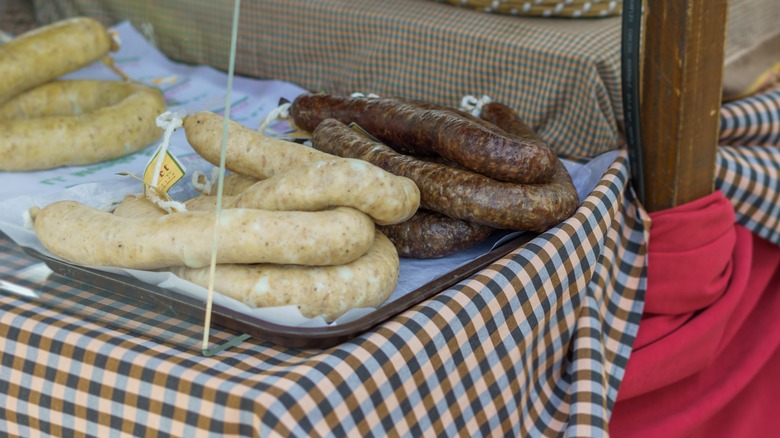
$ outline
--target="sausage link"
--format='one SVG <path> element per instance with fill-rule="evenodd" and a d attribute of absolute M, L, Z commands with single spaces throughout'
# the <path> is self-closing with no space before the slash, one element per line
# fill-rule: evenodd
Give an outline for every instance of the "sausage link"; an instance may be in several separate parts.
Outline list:
<path fill-rule="evenodd" d="M 113 266 L 132 269 L 158 269 L 174 266 L 205 267 L 210 263 L 213 246 L 206 230 L 214 229 L 214 212 L 190 211 L 158 216 L 138 214 L 122 216 L 102 211 L 74 201 L 58 201 L 30 211 L 37 237 L 50 252 L 73 263 L 95 266 Z M 352 208 L 340 207 L 335 209 L 315 212 L 287 211 L 269 211 L 250 209 L 224 209 L 219 218 L 220 239 L 217 243 L 217 263 L 267 263 L 309 265 L 340 265 L 357 259 L 371 247 L 375 234 L 375 226 L 368 216 Z"/>
<path fill-rule="evenodd" d="M 326 120 L 318 124 L 312 135 L 314 148 L 336 155 L 366 160 L 392 173 L 409 178 L 417 184 L 421 194 L 420 207 L 441 213 L 451 217 L 502 229 L 542 232 L 572 215 L 578 204 L 578 197 L 570 176 L 561 162 L 556 158 L 556 169 L 551 182 L 544 184 L 515 184 L 496 181 L 478 173 L 453 168 L 439 163 L 422 161 L 399 153 L 389 147 L 366 138 L 337 120 Z"/>
<path fill-rule="evenodd" d="M 449 217 L 439 213 L 425 210 L 419 210 L 408 220 L 398 224 L 380 226 L 376 227 L 389 238 L 396 248 L 400 257 L 420 259 L 440 258 L 468 248 L 485 240 L 495 230 L 491 227 Z"/>
<path fill-rule="evenodd" d="M 239 265 L 235 264 L 221 264 L 216 266 L 213 276 L 214 289 L 254 308 L 292 305 L 296 305 L 304 316 L 312 318 L 322 315 L 327 321 L 333 321 L 352 308 L 378 307 L 390 297 L 398 284 L 399 262 L 398 254 L 392 244 L 382 233 L 376 231 L 372 245 L 365 254 L 351 262 L 335 266 L 303 266 L 268 264 Z M 207 288 L 212 278 L 209 267 L 200 268 L 174 267 L 170 269 L 176 276 Z"/>
<path fill-rule="evenodd" d="M 21 35 L 0 47 L 0 103 L 1 103 L 22 92 L 76 70 L 98 60 L 117 48 L 107 29 L 97 20 L 86 17 L 75 17 L 38 28 Z"/>
<path fill-rule="evenodd" d="M 141 84 L 120 81 L 82 80 L 59 80 L 49 82 L 17 95 L 0 106 L 0 171 L 24 171 L 56 168 L 61 166 L 90 164 L 120 157 L 144 148 L 160 137 L 162 131 L 155 123 L 156 116 L 165 111 L 166 106 L 163 95 L 159 89 Z"/>
<path fill-rule="evenodd" d="M 352 207 L 369 215 L 377 224 L 389 224 L 402 222 L 410 218 L 418 208 L 420 200 L 419 190 L 413 181 L 393 174 L 362 160 L 337 158 L 332 160 L 319 161 L 301 166 L 291 171 L 277 174 L 263 181 L 259 181 L 239 194 L 223 197 L 223 208 L 250 208 L 277 211 L 318 211 L 337 206 Z M 200 196 L 187 202 L 187 208 L 191 210 L 206 210 L 216 208 L 216 196 Z"/>
<path fill-rule="evenodd" d="M 299 166 L 322 160 L 333 159 L 334 157 L 300 144 L 270 137 L 231 120 L 228 125 L 225 166 L 228 170 L 259 179 L 265 179 Z M 222 132 L 224 123 L 224 117 L 213 112 L 201 111 L 183 117 L 183 126 L 188 143 L 200 156 L 216 166 L 220 165 Z"/>
<path fill-rule="evenodd" d="M 400 152 L 412 154 L 440 155 L 456 162 L 474 171 L 499 181 L 524 184 L 546 182 L 550 180 L 556 168 L 556 157 L 553 151 L 536 137 L 526 138 L 505 135 L 454 111 L 438 109 L 399 99 L 387 98 L 357 98 L 320 94 L 304 94 L 297 97 L 291 105 L 290 113 L 296 125 L 304 130 L 313 131 L 324 119 L 333 118 L 347 124 L 354 122 L 382 142 Z"/>
<path fill-rule="evenodd" d="M 484 105 L 481 109 L 480 114 L 480 118 L 493 124 L 512 135 L 523 137 L 536 136 L 532 128 L 524 122 L 520 116 L 510 106 L 497 102 L 491 102 Z"/>

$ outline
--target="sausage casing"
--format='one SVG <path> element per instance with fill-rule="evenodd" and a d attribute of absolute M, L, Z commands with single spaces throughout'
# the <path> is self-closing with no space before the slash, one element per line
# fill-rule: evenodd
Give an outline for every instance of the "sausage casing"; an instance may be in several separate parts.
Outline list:
<path fill-rule="evenodd" d="M 158 269 L 174 266 L 205 267 L 210 263 L 213 248 L 210 230 L 214 229 L 215 213 L 206 211 L 189 211 L 157 216 L 125 217 L 96 209 L 75 201 L 59 201 L 31 211 L 35 232 L 42 244 L 52 253 L 74 263 L 93 266 L 112 266 L 131 269 Z M 218 222 L 220 239 L 217 243 L 217 263 L 269 263 L 307 265 L 337 265 L 351 262 L 366 252 L 373 244 L 375 225 L 368 216 L 354 209 L 343 207 L 319 212 L 305 212 L 269 211 L 249 209 L 223 209 Z"/>
<path fill-rule="evenodd" d="M 312 132 L 324 119 L 333 118 L 346 124 L 355 123 L 385 144 L 401 152 L 411 154 L 436 154 L 456 162 L 469 169 L 499 181 L 527 184 L 549 181 L 557 166 L 557 158 L 552 150 L 543 142 L 537 141 L 539 137 L 527 138 L 504 135 L 453 111 L 427 107 L 411 101 L 389 98 L 358 98 L 319 94 L 302 94 L 295 99 L 289 109 L 296 126 Z"/>
<path fill-rule="evenodd" d="M 379 230 L 386 235 L 395 246 L 400 257 L 420 259 L 440 258 L 470 247 L 485 240 L 495 230 L 491 227 L 449 217 L 442 214 L 426 210 L 419 210 L 408 220 L 398 224 L 378 226 Z"/>
<path fill-rule="evenodd" d="M 556 158 L 556 171 L 551 182 L 543 184 L 515 184 L 496 181 L 478 173 L 454 168 L 434 162 L 426 162 L 397 152 L 387 146 L 369 139 L 336 120 L 331 119 L 320 122 L 312 135 L 312 141 L 315 148 L 337 155 L 363 159 L 397 175 L 405 176 L 416 183 L 421 193 L 420 207 L 452 217 L 501 229 L 542 232 L 569 217 L 575 211 L 578 204 L 578 196 L 570 176 L 561 162 Z"/>
<path fill-rule="evenodd" d="M 386 171 L 363 160 L 343 158 L 317 161 L 257 182 L 239 194 L 223 197 L 223 208 L 251 208 L 268 210 L 301 211 L 316 211 L 338 206 L 352 207 L 369 215 L 377 224 L 390 224 L 402 222 L 410 218 L 419 207 L 420 197 L 419 190 L 413 181 Z M 215 196 L 201 196 L 187 202 L 187 208 L 191 210 L 201 210 L 217 208 Z"/>
<path fill-rule="evenodd" d="M 512 108 L 500 102 L 490 102 L 482 106 L 480 113 L 480 118 L 493 124 L 499 128 L 513 135 L 528 137 L 537 135 L 530 126 L 526 124 Z"/>
<path fill-rule="evenodd" d="M 38 28 L 21 35 L 0 47 L 0 103 L 24 91 L 57 78 L 65 74 L 79 69 L 105 56 L 115 45 L 106 28 L 97 20 L 86 17 L 75 17 Z"/>
<path fill-rule="evenodd" d="M 159 89 L 141 84 L 121 81 L 77 80 L 58 80 L 41 85 L 16 96 L 0 106 L 0 171 L 22 171 L 53 168 L 62 166 L 91 164 L 117 158 L 137 151 L 149 145 L 161 135 L 162 131 L 156 124 L 155 120 L 166 108 L 164 98 Z"/>
<path fill-rule="evenodd" d="M 265 179 L 298 166 L 322 160 L 333 159 L 332 155 L 324 153 L 303 145 L 266 136 L 231 120 L 228 126 L 225 163 L 226 168 L 234 172 L 260 179 Z M 220 166 L 222 133 L 224 124 L 224 117 L 215 113 L 203 111 L 190 114 L 183 118 L 183 127 L 188 142 L 197 153 L 212 164 Z"/>
<path fill-rule="evenodd" d="M 305 317 L 322 316 L 330 322 L 352 308 L 378 307 L 387 300 L 397 286 L 399 271 L 399 258 L 393 244 L 377 230 L 374 242 L 367 252 L 352 262 L 336 266 L 304 266 L 261 264 L 247 265 L 225 264 L 216 266 L 213 279 L 215 290 L 243 302 L 251 307 L 264 307 L 296 305 Z M 206 268 L 173 267 L 171 270 L 175 275 L 207 288 L 210 280 L 210 270 Z"/>

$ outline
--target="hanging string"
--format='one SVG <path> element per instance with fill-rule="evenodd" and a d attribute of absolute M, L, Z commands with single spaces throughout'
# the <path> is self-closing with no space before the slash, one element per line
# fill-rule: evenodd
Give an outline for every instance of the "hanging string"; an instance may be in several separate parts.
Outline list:
<path fill-rule="evenodd" d="M 219 171 L 219 175 L 217 187 L 217 195 L 214 226 L 212 244 L 211 259 L 209 269 L 209 276 L 206 307 L 202 345 L 202 351 L 204 355 L 210 355 L 208 348 L 213 303 L 214 281 L 216 265 L 217 245 L 219 238 L 219 221 L 222 211 L 223 189 L 226 156 L 227 136 L 230 114 L 237 40 L 237 35 L 240 6 L 240 0 L 235 0 L 232 28 L 230 54 L 228 72 L 228 76 L 224 115 Z"/>

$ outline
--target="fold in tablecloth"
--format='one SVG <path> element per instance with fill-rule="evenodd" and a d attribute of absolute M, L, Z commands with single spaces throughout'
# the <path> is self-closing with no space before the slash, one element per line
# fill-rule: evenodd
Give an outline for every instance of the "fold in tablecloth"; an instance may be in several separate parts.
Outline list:
<path fill-rule="evenodd" d="M 780 148 L 776 145 L 765 146 L 721 146 L 718 151 L 715 187 L 722 192 L 732 205 L 736 215 L 736 222 L 758 236 L 780 246 Z"/>
<path fill-rule="evenodd" d="M 679 207 L 651 214 L 652 223 L 648 251 L 648 285 L 644 315 L 610 423 L 610 430 L 616 437 L 699 436 L 769 436 L 777 433 L 776 414 L 780 414 L 776 399 L 780 386 L 777 367 L 780 362 L 780 325 L 776 322 L 780 311 L 780 248 L 736 224 L 732 204 L 720 191 L 712 195 Z"/>
<path fill-rule="evenodd" d="M 780 145 L 780 83 L 772 88 L 749 96 L 744 98 L 723 104 L 720 111 L 720 128 L 719 141 L 721 145 L 742 146 L 759 146 Z M 780 53 L 778 53 L 778 65 L 780 70 Z"/>

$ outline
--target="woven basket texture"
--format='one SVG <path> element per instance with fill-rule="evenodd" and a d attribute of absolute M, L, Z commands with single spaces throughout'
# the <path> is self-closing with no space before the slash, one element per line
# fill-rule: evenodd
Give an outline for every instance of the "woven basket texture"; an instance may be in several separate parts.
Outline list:
<path fill-rule="evenodd" d="M 483 12 L 517 16 L 544 17 L 594 18 L 615 16 L 620 14 L 622 10 L 622 0 L 616 0 L 487 0 L 432 0 L 438 2 L 478 10 Z"/>

